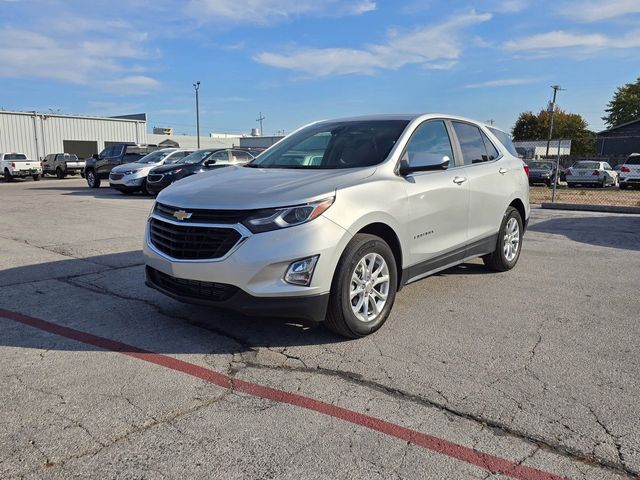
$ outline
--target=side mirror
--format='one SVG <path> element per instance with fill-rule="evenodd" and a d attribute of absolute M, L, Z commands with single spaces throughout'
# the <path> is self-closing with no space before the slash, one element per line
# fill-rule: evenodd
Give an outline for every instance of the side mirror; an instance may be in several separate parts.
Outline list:
<path fill-rule="evenodd" d="M 401 176 L 406 176 L 415 172 L 444 170 L 448 169 L 450 161 L 450 157 L 446 155 L 442 156 L 436 154 L 424 153 L 420 153 L 413 156 L 411 163 L 406 159 L 402 159 L 400 162 L 398 171 Z"/>
<path fill-rule="evenodd" d="M 92 158 L 98 160 L 100 158 L 99 154 L 94 154 L 93 153 Z"/>
<path fill-rule="evenodd" d="M 217 161 L 213 159 L 209 159 L 204 162 L 204 166 L 207 167 L 214 165 L 216 162 Z"/>

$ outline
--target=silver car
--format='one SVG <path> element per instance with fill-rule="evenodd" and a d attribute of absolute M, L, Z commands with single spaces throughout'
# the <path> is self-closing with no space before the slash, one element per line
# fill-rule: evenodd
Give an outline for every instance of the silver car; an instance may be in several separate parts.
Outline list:
<path fill-rule="evenodd" d="M 110 187 L 118 190 L 126 194 L 131 194 L 140 191 L 149 195 L 153 194 L 147 188 L 146 178 L 150 171 L 157 166 L 174 163 L 180 160 L 194 151 L 174 148 L 166 148 L 152 152 L 133 163 L 129 163 L 117 166 L 112 169 L 109 176 Z"/>
<path fill-rule="evenodd" d="M 633 188 L 634 186 L 640 188 L 640 154 L 636 153 L 630 155 L 622 167 L 621 165 L 619 176 L 619 185 L 620 189 Z"/>
<path fill-rule="evenodd" d="M 578 185 L 598 187 L 614 186 L 617 184 L 618 174 L 607 162 L 588 160 L 584 161 L 578 161 L 565 171 L 565 175 L 566 181 L 569 187 L 574 187 Z"/>
<path fill-rule="evenodd" d="M 373 116 L 318 122 L 296 131 L 244 166 L 229 166 L 183 179 L 160 192 L 148 220 L 144 245 L 147 284 L 165 294 L 181 301 L 231 309 L 251 315 L 290 317 L 322 322 L 339 335 L 358 338 L 378 330 L 389 316 L 397 292 L 404 285 L 479 256 L 490 269 L 503 272 L 516 266 L 529 216 L 528 178 L 507 133 L 468 119 L 446 115 L 424 114 Z"/>

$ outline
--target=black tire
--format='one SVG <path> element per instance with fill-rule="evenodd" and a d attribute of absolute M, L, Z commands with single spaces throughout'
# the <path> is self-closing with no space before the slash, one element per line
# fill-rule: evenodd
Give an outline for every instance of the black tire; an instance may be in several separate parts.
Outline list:
<path fill-rule="evenodd" d="M 141 190 L 143 194 L 149 196 L 153 196 L 155 195 L 154 192 L 153 192 L 148 189 L 148 187 L 146 179 L 144 179 L 142 185 Z"/>
<path fill-rule="evenodd" d="M 32 175 L 32 179 L 35 181 L 39 181 L 40 179 L 40 175 L 36 174 L 37 175 Z"/>
<path fill-rule="evenodd" d="M 120 190 L 120 191 L 123 195 L 130 196 L 134 194 L 135 192 L 131 190 Z"/>
<path fill-rule="evenodd" d="M 398 282 L 398 276 L 395 258 L 388 244 L 377 236 L 366 234 L 356 234 L 344 250 L 334 274 L 325 324 L 328 329 L 339 335 L 350 338 L 359 338 L 370 334 L 378 330 L 386 321 L 394 303 Z M 351 279 L 360 261 L 369 253 L 376 253 L 384 259 L 389 273 L 389 283 L 386 302 L 375 319 L 368 322 L 358 319 L 352 309 L 350 293 L 351 285 Z"/>
<path fill-rule="evenodd" d="M 96 174 L 94 170 L 88 170 L 86 174 L 86 178 L 88 186 L 91 188 L 98 188 L 100 187 L 101 181 L 97 174 Z"/>
<path fill-rule="evenodd" d="M 491 253 L 482 257 L 484 264 L 491 270 L 502 272 L 510 270 L 516 265 L 522 250 L 523 230 L 523 221 L 518 210 L 509 206 L 503 218 L 499 232 L 495 250 Z M 508 222 L 514 217 L 518 225 L 519 233 L 519 242 L 515 257 L 511 260 L 508 260 L 504 252 L 506 231 Z"/>
<path fill-rule="evenodd" d="M 57 169 L 56 167 L 56 177 L 59 179 L 64 179 L 66 175 L 65 174 L 59 166 Z"/>
<path fill-rule="evenodd" d="M 13 178 L 11 174 L 8 169 L 5 168 L 4 173 L 4 181 L 8 183 L 13 181 Z"/>
<path fill-rule="evenodd" d="M 82 178 L 85 178 L 85 174 L 84 171 L 81 171 L 80 174 Z"/>
<path fill-rule="evenodd" d="M 567 187 L 570 188 L 575 188 L 575 185 L 572 183 L 567 183 Z"/>
<path fill-rule="evenodd" d="M 621 183 L 620 182 L 619 187 L 621 190 L 626 190 L 628 186 L 626 184 Z"/>

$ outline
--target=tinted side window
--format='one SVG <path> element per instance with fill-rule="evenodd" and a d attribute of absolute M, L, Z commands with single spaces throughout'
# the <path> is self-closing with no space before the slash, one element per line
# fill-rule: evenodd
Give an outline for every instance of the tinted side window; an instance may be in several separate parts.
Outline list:
<path fill-rule="evenodd" d="M 253 157 L 248 153 L 244 151 L 232 150 L 231 153 L 231 161 L 234 162 L 247 162 L 253 159 Z"/>
<path fill-rule="evenodd" d="M 485 162 L 489 160 L 481 133 L 477 127 L 469 124 L 457 122 L 453 122 L 453 126 L 459 141 L 463 157 L 464 165 L 470 165 Z"/>
<path fill-rule="evenodd" d="M 484 142 L 488 157 L 490 161 L 497 159 L 499 157 L 499 153 L 489 138 L 481 131 L 481 134 Z"/>
<path fill-rule="evenodd" d="M 229 161 L 229 151 L 227 150 L 223 150 L 214 153 L 206 159 L 209 160 L 215 160 L 216 165 L 217 164 L 222 163 L 228 163 Z"/>
<path fill-rule="evenodd" d="M 106 147 L 100 154 L 100 157 L 107 158 L 112 156 L 113 148 L 113 146 L 108 146 L 110 147 Z"/>
<path fill-rule="evenodd" d="M 489 129 L 503 145 L 511 154 L 517 157 L 519 156 L 518 152 L 513 144 L 511 137 L 506 133 L 494 128 L 488 127 Z"/>
<path fill-rule="evenodd" d="M 449 157 L 449 167 L 454 166 L 454 157 L 449 136 L 443 121 L 429 121 L 419 126 L 413 134 L 407 145 L 405 156 L 411 165 L 423 164 L 427 162 L 434 163 L 440 160 L 445 156 Z"/>

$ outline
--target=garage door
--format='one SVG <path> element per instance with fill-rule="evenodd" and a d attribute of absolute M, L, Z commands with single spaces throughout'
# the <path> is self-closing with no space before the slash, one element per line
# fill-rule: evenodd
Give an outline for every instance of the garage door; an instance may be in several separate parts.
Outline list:
<path fill-rule="evenodd" d="M 96 141 L 77 141 L 63 140 L 63 147 L 65 153 L 71 153 L 76 154 L 79 159 L 85 159 L 90 157 L 94 154 L 98 153 L 98 146 Z"/>

